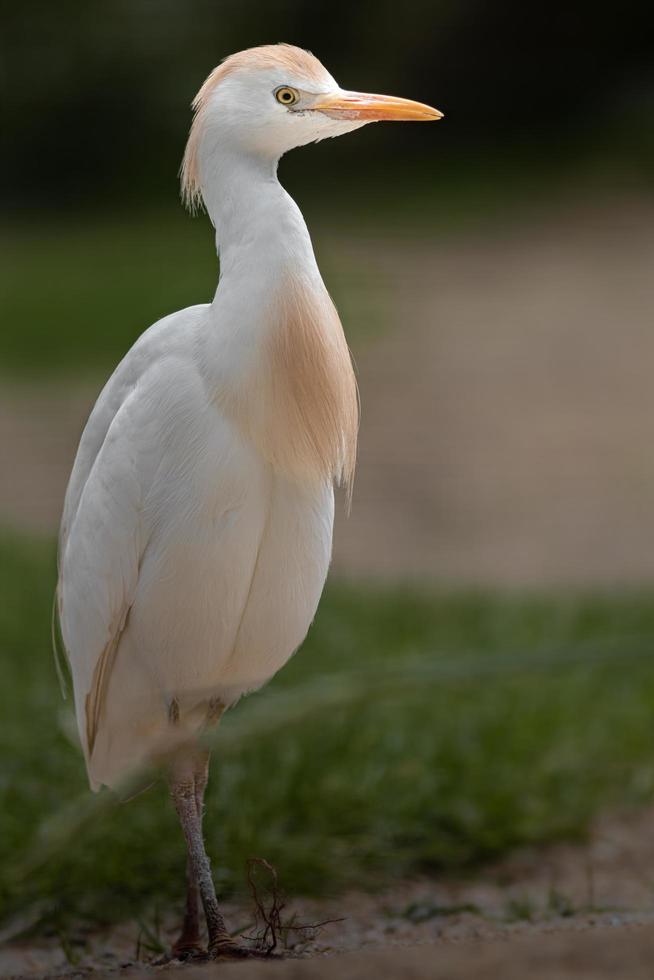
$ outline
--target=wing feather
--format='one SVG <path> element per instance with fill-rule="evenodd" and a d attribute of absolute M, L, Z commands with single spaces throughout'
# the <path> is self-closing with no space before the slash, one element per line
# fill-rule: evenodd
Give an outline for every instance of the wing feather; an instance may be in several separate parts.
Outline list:
<path fill-rule="evenodd" d="M 193 349 L 194 332 L 204 323 L 208 307 L 204 304 L 170 315 L 149 328 L 121 361 L 98 398 L 83 433 L 66 494 L 59 540 L 59 575 L 56 598 L 60 632 L 72 676 L 78 728 L 88 766 L 96 748 L 114 667 L 121 651 L 121 642 L 135 598 L 141 569 L 156 518 L 148 498 L 157 480 L 166 492 L 165 470 L 170 433 L 183 424 L 185 395 L 197 380 L 188 351 Z"/>
<path fill-rule="evenodd" d="M 140 564 L 148 536 L 144 523 L 142 503 L 149 471 L 148 420 L 144 415 L 143 385 L 136 385 L 113 417 L 81 488 L 78 481 L 71 479 L 71 486 L 78 495 L 77 505 L 69 508 L 69 523 L 62 534 L 58 589 L 58 606 L 62 635 L 72 673 L 78 724 L 87 760 L 92 756 L 111 674 L 136 588 Z M 80 465 L 88 465 L 87 457 L 83 456 Z"/>

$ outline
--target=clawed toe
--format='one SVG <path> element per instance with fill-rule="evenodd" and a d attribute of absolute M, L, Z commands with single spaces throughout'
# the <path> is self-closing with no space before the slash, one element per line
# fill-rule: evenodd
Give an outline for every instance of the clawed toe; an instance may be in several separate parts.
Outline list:
<path fill-rule="evenodd" d="M 209 949 L 209 957 L 212 959 L 243 959 L 248 958 L 267 959 L 271 958 L 269 953 L 261 950 L 243 945 L 234 941 L 217 943 Z"/>
<path fill-rule="evenodd" d="M 208 957 L 206 950 L 200 945 L 196 943 L 180 943 L 174 945 L 171 951 L 171 958 L 184 962 L 191 960 L 206 960 Z"/>

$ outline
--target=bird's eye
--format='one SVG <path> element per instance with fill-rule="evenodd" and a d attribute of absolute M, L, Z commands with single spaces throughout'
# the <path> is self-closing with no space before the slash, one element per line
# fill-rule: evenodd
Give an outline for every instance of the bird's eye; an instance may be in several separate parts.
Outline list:
<path fill-rule="evenodd" d="M 290 106 L 296 103 L 299 98 L 299 94 L 295 89 L 285 86 L 283 86 L 276 89 L 274 93 L 276 99 L 281 105 Z"/>

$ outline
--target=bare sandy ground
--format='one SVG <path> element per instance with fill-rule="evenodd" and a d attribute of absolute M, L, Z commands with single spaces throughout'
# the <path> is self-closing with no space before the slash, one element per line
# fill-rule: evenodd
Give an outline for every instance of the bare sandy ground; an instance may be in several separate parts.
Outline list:
<path fill-rule="evenodd" d="M 609 205 L 529 219 L 489 233 L 446 239 L 325 240 L 321 248 L 348 277 L 363 269 L 386 324 L 380 339 L 356 347 L 363 407 L 360 461 L 351 518 L 337 527 L 334 568 L 341 575 L 369 578 L 436 580 L 452 585 L 603 586 L 637 584 L 654 580 L 654 455 L 652 445 L 654 410 L 654 203 L 622 200 Z M 65 484 L 82 425 L 100 384 L 3 386 L 0 392 L 0 442 L 3 458 L 0 486 L 0 523 L 49 532 L 56 528 Z"/>
<path fill-rule="evenodd" d="M 206 976 L 291 978 L 358 977 L 516 978 L 533 977 L 616 977 L 627 980 L 654 975 L 654 807 L 644 811 L 615 815 L 598 821 L 587 844 L 557 844 L 541 850 L 519 853 L 470 877 L 401 882 L 375 895 L 352 893 L 333 900 L 297 900 L 289 903 L 288 913 L 304 923 L 343 918 L 297 942 L 281 961 L 196 966 L 175 964 L 152 966 L 152 955 L 142 948 L 137 960 L 139 925 L 131 922 L 109 933 L 81 935 L 75 967 L 67 963 L 58 939 L 37 944 L 15 943 L 0 951 L 0 976 L 138 976 L 183 971 L 190 980 Z M 231 925 L 252 921 L 249 904 L 232 902 L 226 908 Z M 158 937 L 164 944 L 174 939 L 175 916 L 169 916 Z"/>
<path fill-rule="evenodd" d="M 549 937 L 547 944 L 533 937 L 519 939 L 508 948 L 506 943 L 481 943 L 473 947 L 456 949 L 428 944 L 416 947 L 344 955 L 311 962 L 299 961 L 278 966 L 264 963 L 242 968 L 235 964 L 219 968 L 219 975 L 229 980 L 240 980 L 244 977 L 297 980 L 367 980 L 374 977 L 389 980 L 514 980 L 524 980 L 528 977 L 543 980 L 595 980 L 599 978 L 624 978 L 630 980 L 651 980 L 653 940 L 640 929 L 617 934 L 574 936 L 566 932 Z M 215 968 L 198 968 L 188 972 L 189 980 L 199 980 L 215 975 Z"/>

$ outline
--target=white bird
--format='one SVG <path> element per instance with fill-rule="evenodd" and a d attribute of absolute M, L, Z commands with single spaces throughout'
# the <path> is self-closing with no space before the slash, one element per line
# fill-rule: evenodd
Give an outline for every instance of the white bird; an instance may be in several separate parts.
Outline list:
<path fill-rule="evenodd" d="M 194 116 L 181 170 L 183 198 L 193 207 L 203 202 L 215 227 L 221 274 L 214 300 L 165 317 L 146 331 L 119 364 L 100 395 L 83 432 L 66 495 L 60 535 L 57 608 L 73 681 L 77 721 L 91 787 L 116 786 L 131 769 L 159 762 L 168 766 L 171 791 L 187 843 L 187 904 L 184 927 L 174 953 L 191 955 L 200 948 L 199 901 L 207 922 L 209 955 L 241 955 L 221 916 L 202 837 L 203 796 L 208 774 L 208 755 L 199 738 L 241 696 L 262 686 L 279 670 L 303 641 L 317 608 L 330 562 L 335 481 L 351 487 L 356 457 L 358 406 L 355 376 L 339 318 L 320 275 L 305 222 L 276 177 L 278 159 L 291 148 L 346 133 L 375 120 L 435 120 L 440 112 L 415 101 L 344 91 L 313 54 L 282 43 L 251 49 L 228 57 L 207 78 L 193 102 Z"/>

